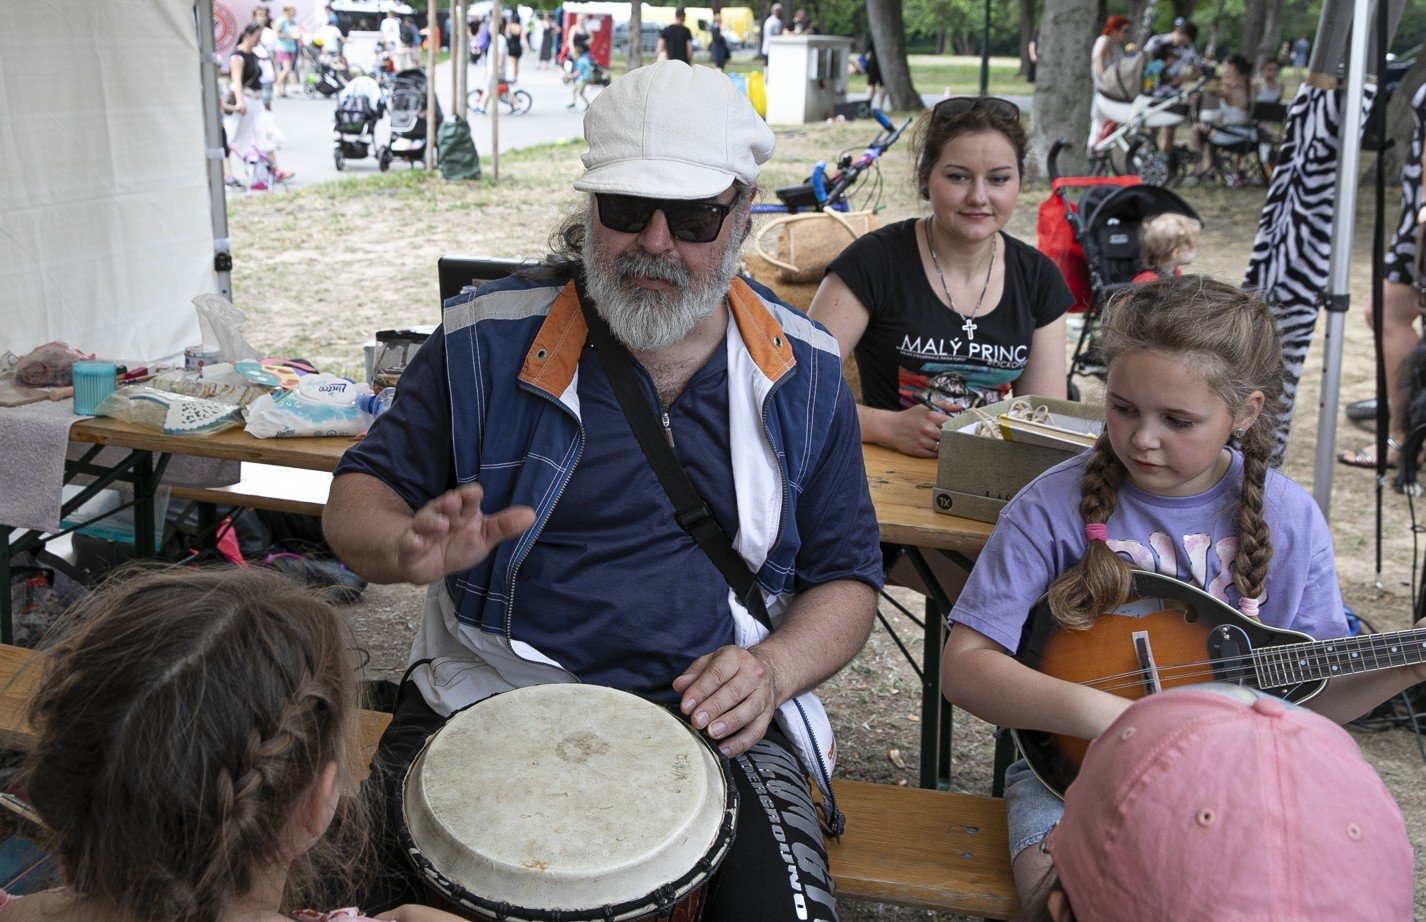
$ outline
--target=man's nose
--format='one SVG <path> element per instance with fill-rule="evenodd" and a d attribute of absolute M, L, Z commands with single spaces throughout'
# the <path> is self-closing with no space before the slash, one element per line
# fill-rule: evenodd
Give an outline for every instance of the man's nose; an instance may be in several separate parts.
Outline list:
<path fill-rule="evenodd" d="M 674 241 L 665 215 L 662 209 L 656 209 L 643 230 L 639 232 L 638 240 L 641 247 L 652 255 L 666 252 L 672 248 Z"/>

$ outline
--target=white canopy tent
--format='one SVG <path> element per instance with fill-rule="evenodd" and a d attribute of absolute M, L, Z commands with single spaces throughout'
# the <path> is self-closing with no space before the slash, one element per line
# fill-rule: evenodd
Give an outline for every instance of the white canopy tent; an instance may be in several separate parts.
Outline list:
<path fill-rule="evenodd" d="M 178 355 L 200 335 L 191 298 L 205 292 L 227 293 L 227 274 L 215 270 L 215 253 L 228 249 L 217 135 L 216 84 L 212 66 L 211 0 L 146 0 L 130 3 L 94 3 L 90 0 L 5 0 L 0 5 L 0 237 L 0 349 L 23 353 L 51 339 L 125 361 L 149 361 Z"/>

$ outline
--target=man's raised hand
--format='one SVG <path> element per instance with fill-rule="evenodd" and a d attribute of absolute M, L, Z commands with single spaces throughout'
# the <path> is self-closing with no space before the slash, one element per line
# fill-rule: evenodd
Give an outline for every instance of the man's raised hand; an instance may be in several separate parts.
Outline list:
<path fill-rule="evenodd" d="M 397 561 L 404 580 L 416 584 L 430 583 L 448 574 L 463 571 L 484 560 L 496 545 L 529 529 L 535 522 L 534 510 L 527 506 L 513 506 L 489 515 L 481 511 L 483 489 L 477 484 L 467 484 L 441 494 L 417 511 L 409 526 L 398 538 L 396 544 Z"/>

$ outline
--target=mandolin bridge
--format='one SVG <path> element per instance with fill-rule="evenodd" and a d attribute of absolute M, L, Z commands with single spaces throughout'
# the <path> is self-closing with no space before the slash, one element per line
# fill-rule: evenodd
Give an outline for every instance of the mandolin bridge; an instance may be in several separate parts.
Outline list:
<path fill-rule="evenodd" d="M 1135 631 L 1131 636 L 1134 649 L 1134 653 L 1139 669 L 1139 674 L 1142 678 L 1144 695 L 1155 694 L 1162 691 L 1157 665 L 1154 661 L 1153 652 L 1148 631 Z"/>

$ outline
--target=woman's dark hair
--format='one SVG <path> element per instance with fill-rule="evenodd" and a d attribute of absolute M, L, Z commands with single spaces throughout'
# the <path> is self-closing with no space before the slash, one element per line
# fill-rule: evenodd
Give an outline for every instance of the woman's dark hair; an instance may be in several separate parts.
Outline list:
<path fill-rule="evenodd" d="M 1245 79 L 1252 77 L 1252 65 L 1244 55 L 1236 53 L 1228 56 L 1224 61 L 1225 64 L 1232 64 Z"/>
<path fill-rule="evenodd" d="M 958 97 L 941 101 L 919 120 L 913 136 L 913 148 L 916 159 L 915 185 L 922 199 L 928 198 L 928 183 L 947 142 L 964 135 L 998 132 L 1010 143 L 1015 153 L 1018 171 L 1022 176 L 1027 145 L 1027 135 L 1021 123 L 1019 108 L 1009 101 L 993 97 Z"/>
<path fill-rule="evenodd" d="M 75 609 L 73 625 L 52 650 L 28 716 L 40 738 L 24 770 L 30 799 L 48 830 L 47 842 L 75 899 L 115 907 L 134 919 L 174 922 L 206 922 L 220 917 L 233 900 L 250 892 L 258 879 L 293 862 L 293 817 L 328 764 L 337 763 L 339 786 L 353 787 L 358 759 L 359 686 L 354 639 L 332 607 L 278 574 L 253 569 L 136 569 L 115 575 Z M 356 856 L 329 852 L 302 861 L 289 878 L 289 894 L 314 860 L 339 870 L 321 879 L 340 878 Z M 355 809 L 338 813 L 338 837 L 362 841 L 364 821 Z"/>
<path fill-rule="evenodd" d="M 256 22 L 249 22 L 244 28 L 240 36 L 239 43 L 251 35 L 261 33 L 265 27 Z"/>

